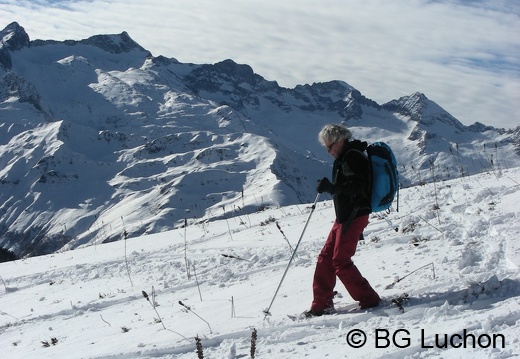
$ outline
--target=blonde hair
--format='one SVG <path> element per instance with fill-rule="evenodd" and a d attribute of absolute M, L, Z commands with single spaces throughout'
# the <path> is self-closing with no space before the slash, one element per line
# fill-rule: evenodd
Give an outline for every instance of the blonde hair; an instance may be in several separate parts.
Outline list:
<path fill-rule="evenodd" d="M 323 127 L 318 136 L 319 141 L 324 145 L 327 143 L 334 143 L 343 140 L 349 141 L 352 137 L 352 132 L 345 127 L 346 126 L 333 124 L 328 124 Z"/>

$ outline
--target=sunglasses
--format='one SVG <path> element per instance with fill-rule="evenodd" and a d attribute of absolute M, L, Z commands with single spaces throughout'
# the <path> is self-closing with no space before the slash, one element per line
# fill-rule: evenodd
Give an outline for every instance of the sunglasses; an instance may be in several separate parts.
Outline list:
<path fill-rule="evenodd" d="M 336 140 L 334 143 L 333 141 L 330 145 L 326 146 L 328 152 L 330 152 L 332 148 L 337 142 Z"/>

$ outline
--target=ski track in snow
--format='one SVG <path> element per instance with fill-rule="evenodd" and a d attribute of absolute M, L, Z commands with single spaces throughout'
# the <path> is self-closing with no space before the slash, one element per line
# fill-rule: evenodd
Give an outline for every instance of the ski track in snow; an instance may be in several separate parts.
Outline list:
<path fill-rule="evenodd" d="M 255 358 L 520 358 L 520 223 L 520 169 L 516 168 L 400 190 L 399 212 L 373 215 L 353 260 L 363 274 L 386 300 L 403 293 L 411 295 L 402 312 L 393 304 L 368 311 L 355 311 L 294 322 L 286 316 L 308 310 L 312 297 L 311 287 L 315 260 L 332 225 L 333 209 L 330 199 L 319 202 L 311 217 L 299 249 L 267 317 L 263 313 L 270 303 L 291 254 L 286 238 L 294 248 L 309 215 L 310 205 L 273 208 L 250 215 L 207 222 L 152 235 L 0 264 L 3 286 L 0 293 L 0 330 L 3 358 L 196 358 L 195 336 L 200 338 L 205 358 L 250 358 L 252 329 L 257 331 Z M 477 338 L 497 338 L 496 348 L 477 346 L 443 348 L 444 338 L 467 333 Z M 362 330 L 368 339 L 362 348 L 353 348 L 346 340 L 353 330 Z M 352 307 L 352 300 L 339 282 L 336 304 L 339 309 Z M 384 348 L 386 331 L 396 340 Z M 179 300 L 191 309 L 180 306 Z M 500 338 L 505 338 L 504 349 Z"/>

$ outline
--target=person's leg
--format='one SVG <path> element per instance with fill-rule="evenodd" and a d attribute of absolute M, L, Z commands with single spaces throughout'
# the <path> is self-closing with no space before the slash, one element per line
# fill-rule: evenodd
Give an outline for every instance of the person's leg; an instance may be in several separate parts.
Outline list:
<path fill-rule="evenodd" d="M 332 262 L 337 233 L 340 226 L 335 222 L 330 232 L 323 248 L 318 257 L 318 258 L 313 279 L 313 301 L 310 309 L 318 314 L 322 314 L 327 309 L 333 307 L 333 301 L 332 301 L 334 294 L 333 290 L 336 283 L 336 270 Z"/>
<path fill-rule="evenodd" d="M 359 302 L 361 308 L 367 308 L 377 306 L 381 300 L 379 296 L 362 275 L 352 261 L 351 257 L 355 254 L 357 245 L 360 235 L 368 224 L 368 215 L 355 219 L 347 228 L 342 228 L 336 232 L 336 239 L 332 261 L 337 276 L 341 281 L 353 299 Z"/>

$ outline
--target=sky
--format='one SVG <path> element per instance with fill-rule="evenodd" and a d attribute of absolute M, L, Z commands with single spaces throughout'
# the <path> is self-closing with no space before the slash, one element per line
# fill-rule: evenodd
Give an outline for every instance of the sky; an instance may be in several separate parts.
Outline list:
<path fill-rule="evenodd" d="M 174 58 L 185 63 L 206 64 L 231 59 L 238 63 L 250 65 L 257 74 L 284 87 L 292 88 L 300 84 L 341 80 L 356 88 L 365 96 L 381 104 L 420 91 L 466 125 L 478 122 L 501 128 L 512 128 L 520 125 L 520 35 L 520 0 L 352 0 L 246 0 L 80 0 L 66 1 L 44 0 L 0 0 L 0 29 L 15 21 L 25 29 L 31 39 L 78 40 L 101 34 L 118 34 L 126 30 L 131 38 L 154 55 Z"/>

